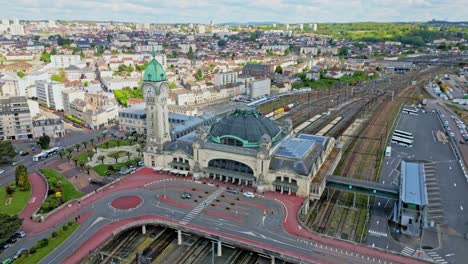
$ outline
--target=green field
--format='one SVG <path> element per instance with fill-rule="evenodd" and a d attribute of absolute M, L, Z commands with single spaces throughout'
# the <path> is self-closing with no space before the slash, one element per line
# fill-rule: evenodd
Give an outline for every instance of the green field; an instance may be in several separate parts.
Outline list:
<path fill-rule="evenodd" d="M 73 234 L 80 225 L 74 222 L 69 226 L 67 230 L 63 230 L 63 228 L 61 228 L 56 231 L 58 235 L 54 238 L 50 237 L 49 240 L 48 245 L 42 248 L 38 248 L 36 252 L 29 254 L 25 254 L 19 259 L 15 260 L 15 264 L 20 263 L 18 264 L 25 263 L 23 264 L 36 263 L 40 263 L 43 258 L 44 258 L 61 244 Z"/>
<path fill-rule="evenodd" d="M 73 160 L 76 160 L 81 161 L 85 163 L 86 163 L 90 160 L 88 160 L 88 155 L 86 151 L 74 157 L 73 156 Z"/>
<path fill-rule="evenodd" d="M 108 141 L 108 148 L 118 147 L 119 146 L 117 142 L 118 142 L 118 139 L 112 139 Z M 128 140 L 119 140 L 120 142 L 120 146 L 126 146 L 130 145 L 130 141 Z M 106 147 L 106 143 L 103 143 L 98 145 L 98 148 L 107 149 Z"/>
<path fill-rule="evenodd" d="M 112 171 L 118 171 L 122 169 L 123 167 L 131 165 L 135 165 L 137 163 L 142 159 L 138 158 L 137 159 L 133 159 L 129 161 L 113 164 L 102 164 L 95 166 L 92 168 L 95 172 L 101 176 L 107 176 L 107 174 L 106 174 L 110 167 L 112 166 L 115 169 Z"/>
<path fill-rule="evenodd" d="M 60 206 L 61 202 L 65 203 L 70 200 L 80 198 L 85 194 L 75 189 L 75 188 L 68 180 L 65 176 L 58 172 L 52 169 L 48 168 L 43 168 L 39 170 L 47 179 L 49 185 L 49 189 L 56 190 L 60 184 L 61 185 L 62 195 L 61 197 L 62 201 L 59 200 L 54 194 L 48 195 L 44 202 L 41 206 L 40 213 L 47 213 Z"/>
<path fill-rule="evenodd" d="M 16 215 L 20 213 L 26 205 L 29 199 L 31 194 L 31 190 L 25 191 L 21 191 L 18 189 L 13 193 L 11 204 L 5 204 L 5 201 L 6 203 L 8 197 L 6 191 L 6 186 L 13 184 L 14 183 L 10 183 L 10 184 L 3 186 L 0 187 L 0 213 L 2 213 L 10 215 Z"/>

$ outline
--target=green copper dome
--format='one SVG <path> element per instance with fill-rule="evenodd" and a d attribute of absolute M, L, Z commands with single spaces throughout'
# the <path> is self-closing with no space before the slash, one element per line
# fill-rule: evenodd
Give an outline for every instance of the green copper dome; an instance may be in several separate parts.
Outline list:
<path fill-rule="evenodd" d="M 158 82 L 167 81 L 167 77 L 162 65 L 155 59 L 155 54 L 154 50 L 152 54 L 153 58 L 150 62 L 149 62 L 145 69 L 143 76 L 143 81 L 156 82 Z"/>
<path fill-rule="evenodd" d="M 209 136 L 212 141 L 218 143 L 246 147 L 258 147 L 262 136 L 266 134 L 271 138 L 272 142 L 278 141 L 281 137 L 282 132 L 281 128 L 268 118 L 263 115 L 252 108 L 246 108 L 242 109 L 238 109 L 211 126 L 209 133 Z"/>

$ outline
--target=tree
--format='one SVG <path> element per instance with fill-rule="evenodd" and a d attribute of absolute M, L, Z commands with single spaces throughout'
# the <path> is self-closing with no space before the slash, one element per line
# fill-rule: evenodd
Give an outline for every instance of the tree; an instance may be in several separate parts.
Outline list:
<path fill-rule="evenodd" d="M 348 51 L 348 47 L 344 46 L 339 50 L 339 55 L 343 57 L 347 57 L 349 52 Z"/>
<path fill-rule="evenodd" d="M 17 75 L 19 78 L 23 78 L 26 74 L 22 71 L 18 71 L 17 74 Z"/>
<path fill-rule="evenodd" d="M 81 161 L 80 162 L 79 160 L 78 165 L 82 171 L 83 169 L 84 171 L 85 164 L 86 166 L 85 162 Z"/>
<path fill-rule="evenodd" d="M 48 149 L 49 147 L 50 141 L 50 137 L 46 135 L 44 135 L 39 138 L 37 143 L 41 146 L 42 149 Z"/>
<path fill-rule="evenodd" d="M 191 60 L 193 60 L 195 58 L 194 53 L 191 45 L 189 48 L 188 54 L 187 52 L 187 57 Z"/>
<path fill-rule="evenodd" d="M 70 162 L 72 158 L 72 155 L 69 151 L 66 155 L 66 157 L 68 160 Z"/>
<path fill-rule="evenodd" d="M 141 156 L 143 149 L 141 147 L 137 147 L 136 150 L 139 154 L 139 156 Z"/>
<path fill-rule="evenodd" d="M 84 168 L 86 171 L 88 175 L 89 175 L 91 168 L 91 166 L 89 165 L 85 165 Z"/>
<path fill-rule="evenodd" d="M 91 159 L 92 161 L 93 156 L 95 155 L 94 151 L 90 150 L 87 150 L 87 155 L 90 161 Z"/>
<path fill-rule="evenodd" d="M 121 143 L 121 141 L 122 140 L 119 139 L 115 140 L 115 141 L 118 147 L 120 147 Z"/>
<path fill-rule="evenodd" d="M 102 164 L 104 164 L 105 156 L 101 155 L 100 155 L 96 158 L 99 160 L 100 160 Z"/>
<path fill-rule="evenodd" d="M 15 150 L 11 142 L 12 141 L 0 141 L 0 163 L 10 163 L 11 161 L 15 156 Z"/>
<path fill-rule="evenodd" d="M 79 161 L 77 161 L 79 160 L 75 158 L 74 160 L 73 158 L 73 161 L 76 167 L 77 166 L 78 166 Z"/>
<path fill-rule="evenodd" d="M 97 150 L 99 146 L 97 145 L 93 145 L 94 150 L 97 154 Z"/>
<path fill-rule="evenodd" d="M 203 79 L 204 75 L 203 77 L 203 73 L 201 69 L 198 69 L 195 75 L 195 79 L 198 81 Z"/>
<path fill-rule="evenodd" d="M 88 141 L 83 141 L 81 144 L 83 145 L 85 149 L 86 149 L 86 148 L 89 143 Z"/>
<path fill-rule="evenodd" d="M 77 144 L 74 145 L 75 148 L 78 153 L 79 151 L 79 150 L 81 146 L 81 145 L 77 143 Z"/>
<path fill-rule="evenodd" d="M 18 218 L 18 216 L 11 216 L 6 214 L 0 213 L 0 243 L 4 242 L 16 232 L 22 224 L 22 219 Z"/>
<path fill-rule="evenodd" d="M 94 146 L 95 140 L 96 142 L 95 138 L 92 138 L 89 140 L 91 144 L 92 145 Z"/>
<path fill-rule="evenodd" d="M 41 54 L 40 61 L 42 61 L 48 63 L 52 62 L 51 61 L 51 54 L 45 51 Z"/>
<path fill-rule="evenodd" d="M 283 70 L 281 66 L 279 65 L 278 65 L 275 70 L 276 73 L 281 74 L 283 73 Z"/>
<path fill-rule="evenodd" d="M 107 150 L 109 147 L 110 142 L 108 141 L 107 140 L 104 144 Z"/>
<path fill-rule="evenodd" d="M 28 172 L 26 166 L 22 165 L 18 165 L 15 170 L 15 182 L 17 187 L 24 191 L 25 190 L 29 190 L 31 186 L 30 185 L 29 179 L 28 176 Z"/>
<path fill-rule="evenodd" d="M 132 153 L 128 152 L 127 153 L 128 160 L 130 160 L 131 156 L 131 154 Z"/>
<path fill-rule="evenodd" d="M 60 159 L 64 159 L 63 158 L 65 154 L 65 151 L 61 150 L 58 152 L 58 153 L 60 157 Z"/>
<path fill-rule="evenodd" d="M 86 87 L 90 86 L 89 85 L 89 81 L 87 80 L 83 82 L 83 85 Z"/>

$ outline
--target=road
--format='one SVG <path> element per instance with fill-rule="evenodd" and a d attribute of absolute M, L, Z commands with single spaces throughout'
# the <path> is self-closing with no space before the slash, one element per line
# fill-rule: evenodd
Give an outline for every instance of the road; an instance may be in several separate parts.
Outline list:
<path fill-rule="evenodd" d="M 383 252 L 360 245 L 318 236 L 303 229 L 298 224 L 296 215 L 303 198 L 271 192 L 252 198 L 247 198 L 240 195 L 238 201 L 235 196 L 224 191 L 222 182 L 219 187 L 152 172 L 150 169 L 141 169 L 136 173 L 103 190 L 82 199 L 80 204 L 75 203 L 62 209 L 39 224 L 26 219 L 22 227 L 28 234 L 28 239 L 19 241 L 14 247 L 3 253 L 2 257 L 9 257 L 20 247 L 26 246 L 48 235 L 51 231 L 61 227 L 61 224 L 79 215 L 83 216 L 84 222 L 74 234 L 40 263 L 75 263 L 111 237 L 113 232 L 122 226 L 137 221 L 150 221 L 176 225 L 181 228 L 229 239 L 233 239 L 245 245 L 256 246 L 274 253 L 302 259 L 304 263 L 420 263 L 416 260 Z M 113 207 L 113 202 L 118 198 L 128 199 L 129 195 L 143 198 L 141 204 L 131 210 L 121 210 Z M 189 200 L 182 200 L 179 195 L 184 191 L 192 192 L 193 198 Z M 37 182 L 33 181 L 33 188 Z M 250 190 L 247 186 L 244 190 Z"/>
<path fill-rule="evenodd" d="M 95 138 L 103 132 L 96 130 L 82 129 L 76 128 L 67 123 L 66 128 L 69 133 L 66 136 L 59 139 L 51 139 L 53 146 L 59 146 L 66 147 L 75 145 L 91 138 Z M 30 152 L 28 156 L 19 156 L 18 154 L 14 160 L 26 166 L 30 172 L 45 166 L 47 162 L 60 158 L 57 156 L 51 157 L 45 161 L 37 162 L 32 161 L 32 156 L 40 152 L 38 149 L 34 154 L 31 150 L 32 145 L 36 145 L 34 140 L 29 140 L 27 141 L 19 141 L 13 142 L 13 146 L 19 151 L 21 150 Z M 5 170 L 6 173 L 0 174 L 0 186 L 6 185 L 14 180 L 15 166 L 8 165 L 0 167 L 0 168 Z M 115 126 L 108 129 L 113 130 L 117 129 Z"/>

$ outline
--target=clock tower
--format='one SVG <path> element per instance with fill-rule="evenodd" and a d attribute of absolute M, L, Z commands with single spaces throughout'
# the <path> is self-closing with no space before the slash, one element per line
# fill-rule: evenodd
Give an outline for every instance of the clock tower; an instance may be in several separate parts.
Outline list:
<path fill-rule="evenodd" d="M 167 99 L 169 87 L 167 83 L 167 76 L 162 66 L 155 58 L 155 52 L 152 53 L 153 59 L 148 64 L 143 75 L 143 80 L 142 89 L 146 106 L 145 113 L 146 111 L 146 120 L 147 138 L 146 142 L 147 146 L 147 151 L 155 153 L 162 151 L 165 144 L 171 141 L 170 132 L 170 127 L 168 117 Z"/>

